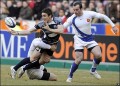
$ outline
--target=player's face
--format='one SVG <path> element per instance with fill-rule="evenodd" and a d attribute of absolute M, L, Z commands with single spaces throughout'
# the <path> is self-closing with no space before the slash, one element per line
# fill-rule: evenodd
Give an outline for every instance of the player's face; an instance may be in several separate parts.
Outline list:
<path fill-rule="evenodd" d="M 73 9 L 76 16 L 81 16 L 82 14 L 82 9 L 80 9 L 79 5 L 75 5 L 77 6 L 73 6 Z"/>
<path fill-rule="evenodd" d="M 47 16 L 49 15 L 46 13 L 42 13 L 42 18 L 45 22 L 49 22 L 51 20 L 51 16 Z"/>

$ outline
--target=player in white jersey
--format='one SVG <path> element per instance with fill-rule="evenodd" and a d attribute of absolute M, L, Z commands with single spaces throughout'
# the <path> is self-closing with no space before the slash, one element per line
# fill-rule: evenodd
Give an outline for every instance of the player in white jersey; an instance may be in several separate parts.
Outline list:
<path fill-rule="evenodd" d="M 95 58 L 93 60 L 93 64 L 90 70 L 90 74 L 94 75 L 97 79 L 99 79 L 102 77 L 97 73 L 96 69 L 99 64 L 101 61 L 101 50 L 97 42 L 93 40 L 95 39 L 94 38 L 91 32 L 91 24 L 92 18 L 102 18 L 112 26 L 112 29 L 115 34 L 117 33 L 118 29 L 119 28 L 116 28 L 114 24 L 106 15 L 98 13 L 91 11 L 83 11 L 82 6 L 82 4 L 78 1 L 73 4 L 73 7 L 74 13 L 71 17 L 70 16 L 67 20 L 63 25 L 64 26 L 60 25 L 58 29 L 56 30 L 51 29 L 47 24 L 45 27 L 46 29 L 52 32 L 58 33 L 62 34 L 64 30 L 64 28 L 66 28 L 72 24 L 73 26 L 74 31 L 75 29 L 74 42 L 74 47 L 76 56 L 75 61 L 71 66 L 70 72 L 67 80 L 65 81 L 70 82 L 71 82 L 73 77 L 73 74 L 77 69 L 83 58 L 83 50 L 85 46 L 90 52 L 94 54 Z"/>

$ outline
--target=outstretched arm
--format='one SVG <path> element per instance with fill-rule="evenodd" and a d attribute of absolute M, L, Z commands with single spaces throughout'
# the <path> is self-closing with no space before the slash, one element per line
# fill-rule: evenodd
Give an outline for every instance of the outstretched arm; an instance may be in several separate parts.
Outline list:
<path fill-rule="evenodd" d="M 102 18 L 112 26 L 112 31 L 115 33 L 113 34 L 117 34 L 118 30 L 118 29 L 115 25 L 110 19 L 109 17 L 103 14 L 97 13 L 96 12 L 94 17 L 101 18 Z"/>
<path fill-rule="evenodd" d="M 111 18 L 109 18 L 105 15 L 101 14 L 103 19 L 107 22 L 112 26 L 112 29 L 115 35 L 116 33 L 117 35 L 118 29 L 110 19 Z"/>
<path fill-rule="evenodd" d="M 13 35 L 26 35 L 31 34 L 31 33 L 36 31 L 38 29 L 34 28 L 32 28 L 27 30 L 21 31 L 16 31 L 11 29 L 9 32 Z"/>
<path fill-rule="evenodd" d="M 64 32 L 64 26 L 63 25 L 59 25 L 58 24 L 57 29 L 53 29 L 48 26 L 48 24 L 46 24 L 43 28 L 51 32 L 59 34 L 63 34 Z"/>
<path fill-rule="evenodd" d="M 51 29 L 48 25 L 46 22 L 44 27 L 41 27 L 51 32 L 59 34 L 63 34 L 64 32 L 64 28 L 66 28 L 71 25 L 71 17 L 69 18 L 68 19 L 63 25 L 57 25 L 57 28 L 55 29 Z"/>

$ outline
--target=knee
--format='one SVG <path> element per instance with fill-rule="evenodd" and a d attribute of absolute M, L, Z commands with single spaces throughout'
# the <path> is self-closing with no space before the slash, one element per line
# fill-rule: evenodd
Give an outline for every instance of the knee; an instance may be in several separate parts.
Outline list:
<path fill-rule="evenodd" d="M 82 59 L 82 57 L 78 56 L 77 56 L 75 60 L 76 65 L 77 64 L 81 64 L 80 63 Z"/>
<path fill-rule="evenodd" d="M 76 52 L 76 57 L 75 62 L 76 64 L 80 64 L 81 60 L 82 62 L 83 57 L 83 53 L 81 52 Z"/>
<path fill-rule="evenodd" d="M 43 60 L 39 60 L 39 64 L 44 65 L 45 63 Z"/>
<path fill-rule="evenodd" d="M 43 60 L 44 60 L 45 63 L 49 63 L 50 61 L 50 56 L 45 56 Z"/>
<path fill-rule="evenodd" d="M 50 59 L 48 60 L 43 61 L 46 63 L 48 63 L 50 62 Z"/>
<path fill-rule="evenodd" d="M 101 58 L 102 56 L 102 54 L 100 53 L 98 53 L 94 56 L 97 58 Z"/>

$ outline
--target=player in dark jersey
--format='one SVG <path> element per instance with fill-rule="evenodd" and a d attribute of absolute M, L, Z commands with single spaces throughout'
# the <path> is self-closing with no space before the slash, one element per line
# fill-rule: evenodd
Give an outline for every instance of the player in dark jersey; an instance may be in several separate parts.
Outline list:
<path fill-rule="evenodd" d="M 27 76 L 28 76 L 30 80 L 36 79 L 39 80 L 43 80 L 56 81 L 57 80 L 57 76 L 53 73 L 47 71 L 47 70 L 44 66 L 39 64 L 40 65 L 35 65 L 31 68 L 26 70 Z M 45 59 L 47 55 L 48 57 L 47 52 L 44 51 L 41 55 L 44 56 Z M 24 65 L 20 68 L 22 69 L 25 65 Z M 30 59 L 28 58 L 24 58 L 23 60 L 26 59 Z M 12 69 L 14 66 L 11 66 Z M 39 59 L 36 61 L 39 61 L 40 57 Z M 27 65 L 27 64 L 26 63 L 26 65 Z"/>
<path fill-rule="evenodd" d="M 26 31 L 17 31 L 11 30 L 11 32 L 10 30 L 11 34 L 16 35 L 27 35 L 32 33 L 33 32 L 37 31 L 38 29 L 42 29 L 40 30 L 44 33 L 43 34 L 42 38 L 35 38 L 32 42 L 29 50 L 28 55 L 30 58 L 30 60 L 27 60 L 23 63 L 27 63 L 31 64 L 34 63 L 39 57 L 41 53 L 43 50 L 41 52 L 41 49 L 46 49 L 45 51 L 47 50 L 48 53 L 49 51 L 51 55 L 47 54 L 50 56 L 49 57 L 44 59 L 44 58 L 39 60 L 39 63 L 42 64 L 49 62 L 50 58 L 50 57 L 53 53 L 53 52 L 56 48 L 56 44 L 58 43 L 59 37 L 61 35 L 53 33 L 44 29 L 43 27 L 47 25 L 46 24 L 52 29 L 56 29 L 59 27 L 57 26 L 61 24 L 61 20 L 59 18 L 55 18 L 53 17 L 51 9 L 47 8 L 43 10 L 42 13 L 42 19 L 37 25 L 36 24 L 34 28 L 29 29 Z M 12 78 L 15 78 L 16 73 L 17 69 L 21 66 L 16 66 L 18 67 L 15 66 L 12 70 L 11 68 L 11 72 Z M 21 77 L 25 70 L 28 69 L 32 67 L 32 64 L 31 66 L 29 65 L 25 65 L 28 67 L 23 68 L 22 72 L 20 73 L 20 77 Z M 30 63 L 31 61 L 32 63 Z M 21 64 L 23 64 L 22 62 Z"/>

